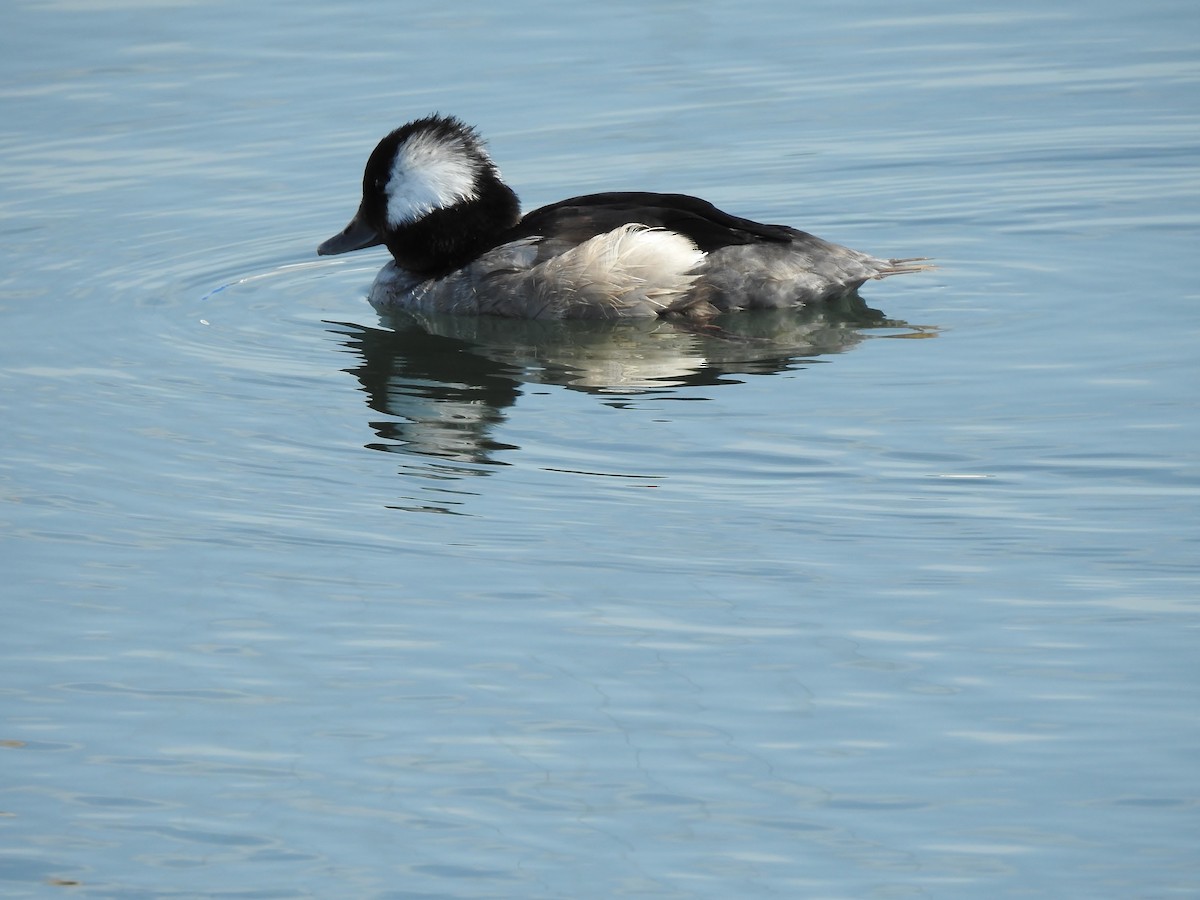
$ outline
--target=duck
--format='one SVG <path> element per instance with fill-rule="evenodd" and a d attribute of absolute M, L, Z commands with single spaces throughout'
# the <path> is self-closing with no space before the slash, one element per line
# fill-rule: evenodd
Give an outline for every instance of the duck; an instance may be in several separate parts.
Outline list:
<path fill-rule="evenodd" d="M 323 257 L 384 245 L 393 257 L 376 276 L 367 298 L 377 310 L 540 319 L 676 318 L 703 321 L 738 310 L 799 308 L 853 295 L 865 281 L 931 269 L 924 257 L 883 259 L 839 245 L 785 225 L 766 224 L 725 212 L 707 201 L 687 194 L 625 191 L 578 195 L 522 214 L 518 196 L 503 180 L 478 131 L 457 117 L 435 113 L 406 123 L 380 140 L 365 165 L 361 203 L 347 227 L 318 246 Z"/>

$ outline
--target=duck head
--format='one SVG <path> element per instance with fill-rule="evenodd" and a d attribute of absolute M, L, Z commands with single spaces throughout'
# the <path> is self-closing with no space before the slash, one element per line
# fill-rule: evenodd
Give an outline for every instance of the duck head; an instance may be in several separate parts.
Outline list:
<path fill-rule="evenodd" d="M 476 131 L 455 117 L 434 115 L 407 123 L 382 139 L 371 154 L 364 170 L 362 201 L 347 227 L 318 246 L 319 255 L 335 255 L 382 244 L 386 245 L 399 267 L 415 274 L 434 278 L 459 268 L 493 246 L 521 218 L 518 196 L 505 184 Z"/>

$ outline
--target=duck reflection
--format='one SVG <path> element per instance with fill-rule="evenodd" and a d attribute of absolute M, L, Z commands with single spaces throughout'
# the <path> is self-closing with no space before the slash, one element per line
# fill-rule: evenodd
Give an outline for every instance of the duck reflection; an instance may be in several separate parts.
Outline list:
<path fill-rule="evenodd" d="M 528 384 L 551 384 L 604 396 L 616 404 L 618 395 L 671 393 L 685 387 L 738 383 L 737 375 L 776 373 L 816 361 L 816 357 L 845 352 L 863 341 L 872 330 L 896 337 L 930 337 L 935 331 L 888 318 L 856 295 L 810 309 L 743 312 L 700 325 L 659 319 L 612 322 L 589 320 L 548 321 L 397 313 L 381 318 L 382 328 L 333 322 L 345 345 L 361 358 L 361 364 L 347 370 L 359 380 L 370 408 L 388 418 L 369 423 L 380 439 L 368 448 L 438 458 L 445 476 L 486 473 L 478 465 L 504 465 L 503 452 L 520 449 L 495 440 L 492 435 Z"/>

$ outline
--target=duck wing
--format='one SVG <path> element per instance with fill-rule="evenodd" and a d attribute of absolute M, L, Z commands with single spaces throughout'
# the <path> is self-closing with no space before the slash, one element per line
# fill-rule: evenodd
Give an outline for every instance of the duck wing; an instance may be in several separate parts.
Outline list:
<path fill-rule="evenodd" d="M 668 230 L 686 236 L 702 251 L 709 252 L 728 246 L 758 243 L 789 243 L 803 234 L 787 226 L 763 224 L 726 213 L 707 201 L 689 195 L 646 192 L 609 192 L 569 198 L 537 209 L 524 216 L 503 238 L 501 243 L 522 238 L 541 237 L 552 240 L 579 243 L 626 225 L 640 225 Z"/>

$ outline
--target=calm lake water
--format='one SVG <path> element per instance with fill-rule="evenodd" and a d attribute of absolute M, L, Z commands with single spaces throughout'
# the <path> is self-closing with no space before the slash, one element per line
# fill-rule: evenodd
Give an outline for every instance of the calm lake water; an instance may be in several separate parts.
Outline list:
<path fill-rule="evenodd" d="M 13 0 L 0 13 L 0 571 L 0 892 L 6 896 L 299 898 L 1178 897 L 1200 895 L 1200 318 L 1194 265 L 1200 241 L 1200 5 L 1187 2 L 809 3 L 418 4 Z M 936 256 L 939 271 L 867 285 L 862 307 L 728 321 L 729 337 L 663 327 L 381 320 L 364 299 L 383 252 L 318 260 L 314 251 L 355 209 L 364 158 L 388 129 L 436 109 L 476 123 L 527 208 L 594 189 L 696 192 L 738 214 L 788 223 L 881 256 Z"/>

